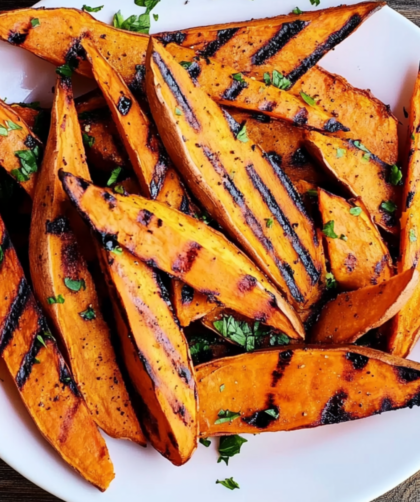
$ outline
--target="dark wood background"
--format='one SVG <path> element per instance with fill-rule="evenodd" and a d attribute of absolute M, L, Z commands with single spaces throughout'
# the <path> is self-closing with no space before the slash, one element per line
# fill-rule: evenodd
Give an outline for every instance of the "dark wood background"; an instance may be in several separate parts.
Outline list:
<path fill-rule="evenodd" d="M 0 460 L 0 502 L 59 502 L 59 499 L 48 494 L 25 479 Z M 420 472 L 401 485 L 382 497 L 381 497 L 374 502 L 420 502 Z M 389 0 L 388 4 L 393 8 L 420 26 L 420 0 Z M 34 0 L 0 0 L 0 11 L 13 9 L 21 7 L 28 7 L 34 4 Z M 300 0 L 296 2 L 303 9 L 302 4 L 310 0 Z"/>

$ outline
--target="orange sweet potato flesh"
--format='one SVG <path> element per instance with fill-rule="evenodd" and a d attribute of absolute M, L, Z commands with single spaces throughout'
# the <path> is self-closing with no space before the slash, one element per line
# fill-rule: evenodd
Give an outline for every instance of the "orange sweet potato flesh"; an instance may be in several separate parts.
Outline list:
<path fill-rule="evenodd" d="M 11 104 L 11 108 L 15 111 L 32 131 L 35 125 L 36 119 L 39 113 L 39 110 L 27 106 L 23 106 L 19 104 Z"/>
<path fill-rule="evenodd" d="M 400 197 L 400 190 L 390 182 L 391 167 L 365 151 L 355 146 L 355 142 L 323 135 L 311 130 L 306 137 L 306 146 L 311 154 L 326 171 L 335 177 L 347 190 L 350 194 L 361 199 L 374 219 L 375 223 L 387 231 L 395 235 L 399 232 L 398 223 L 394 215 L 387 212 L 382 208 L 382 203 L 390 201 L 397 205 Z"/>
<path fill-rule="evenodd" d="M 304 337 L 303 328 L 295 312 L 252 262 L 222 235 L 205 224 L 172 208 L 161 202 L 149 200 L 139 196 L 123 196 L 110 193 L 66 172 L 62 171 L 61 176 L 64 188 L 84 219 L 101 235 L 108 249 L 115 246 L 117 242 L 141 260 L 178 278 L 200 292 L 213 296 L 221 303 L 238 312 L 277 328 L 294 338 Z"/>
<path fill-rule="evenodd" d="M 322 292 L 321 270 L 322 266 L 321 252 L 313 224 L 306 212 L 298 194 L 279 166 L 276 156 L 265 155 L 261 150 L 239 134 L 241 127 L 199 88 L 194 85 L 185 69 L 175 61 L 158 41 L 151 39 L 147 62 L 146 87 L 150 106 L 160 134 L 168 152 L 191 190 L 208 212 L 249 255 L 276 285 L 286 294 L 289 301 L 300 310 L 305 310 L 318 300 Z"/>
<path fill-rule="evenodd" d="M 52 124 L 42 167 L 42 176 L 38 181 L 34 197 L 30 241 L 30 265 L 32 279 L 37 296 L 52 322 L 66 349 L 71 367 L 78 386 L 96 423 L 111 437 L 128 439 L 145 446 L 145 439 L 132 406 L 111 342 L 110 330 L 103 317 L 94 282 L 79 247 L 74 233 L 76 212 L 69 202 L 58 177 L 58 170 L 64 166 L 72 172 L 79 174 L 87 171 L 80 129 L 73 100 L 71 82 L 67 79 L 58 78 L 52 114 Z M 52 303 L 51 298 L 57 299 L 61 295 L 65 303 Z M 77 282 L 69 285 L 68 280 Z M 86 317 L 88 310 L 92 315 Z"/>
<path fill-rule="evenodd" d="M 0 217 L 0 246 L 3 253 L 0 262 L 0 290 L 2 301 L 0 305 L 0 352 L 15 383 L 25 406 L 43 436 L 68 464 L 78 472 L 88 481 L 103 491 L 107 489 L 114 477 L 113 466 L 111 462 L 105 441 L 100 434 L 60 352 L 54 340 L 51 336 L 45 319 L 38 306 L 27 283 L 14 249 L 9 239 L 3 223 Z M 38 336 L 42 337 L 44 344 L 39 343 Z"/>
<path fill-rule="evenodd" d="M 383 325 L 403 308 L 411 298 L 419 283 L 420 274 L 415 269 L 411 269 L 375 286 L 370 286 L 350 292 L 341 294 L 325 306 L 317 323 L 312 330 L 311 341 L 318 343 L 351 344 L 355 342 L 363 335 L 369 331 Z"/>
<path fill-rule="evenodd" d="M 420 364 L 389 355 L 379 351 L 355 346 L 315 346 L 291 346 L 277 350 L 256 352 L 213 361 L 196 367 L 198 392 L 200 404 L 200 436 L 205 437 L 249 433 L 287 431 L 333 424 L 368 417 L 382 412 L 420 405 Z M 221 410 L 240 414 L 239 418 L 216 425 Z M 220 385 L 224 385 L 224 391 L 220 392 Z"/>
<path fill-rule="evenodd" d="M 33 171 L 25 174 L 22 170 L 22 161 L 14 153 L 18 151 L 33 151 L 41 148 L 41 144 L 37 137 L 33 134 L 29 127 L 19 115 L 15 109 L 0 100 L 0 125 L 4 134 L 0 134 L 0 165 L 14 178 L 18 181 L 28 194 L 32 197 L 37 179 L 37 172 Z M 12 130 L 10 127 L 10 123 L 16 124 Z"/>
<path fill-rule="evenodd" d="M 400 273 L 410 269 L 419 267 L 420 235 L 420 189 L 419 185 L 420 173 L 420 131 L 419 127 L 420 119 L 420 75 L 416 81 L 411 104 L 409 132 L 409 151 L 408 164 L 402 200 L 403 204 L 401 223 L 400 258 L 398 269 Z M 420 335 L 420 315 L 419 311 L 420 287 L 418 287 L 410 300 L 392 322 L 388 343 L 388 349 L 392 354 L 402 357 L 407 357 L 415 345 Z"/>
<path fill-rule="evenodd" d="M 377 229 L 363 204 L 360 200 L 346 200 L 323 190 L 319 190 L 319 208 L 324 226 L 330 221 L 334 221 L 334 231 L 338 238 L 333 238 L 324 236 L 326 241 L 331 270 L 340 288 L 345 291 L 350 291 L 387 281 L 393 276 L 393 269 L 390 254 Z M 350 209 L 360 207 L 362 211 L 359 216 L 350 215 Z M 344 236 L 348 239 L 344 241 L 340 236 Z"/>

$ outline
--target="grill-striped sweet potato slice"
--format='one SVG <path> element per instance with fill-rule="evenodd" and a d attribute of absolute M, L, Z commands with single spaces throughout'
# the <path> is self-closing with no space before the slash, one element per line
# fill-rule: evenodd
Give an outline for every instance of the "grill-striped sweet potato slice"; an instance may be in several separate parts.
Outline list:
<path fill-rule="evenodd" d="M 200 404 L 200 436 L 205 437 L 249 433 L 287 431 L 333 424 L 364 418 L 387 411 L 420 405 L 420 364 L 389 355 L 379 351 L 355 346 L 346 346 L 334 348 L 314 346 L 290 346 L 281 350 L 256 352 L 217 360 L 196 367 L 198 392 Z M 219 392 L 222 384 L 225 391 Z"/>
<path fill-rule="evenodd" d="M 107 250 L 119 244 L 143 261 L 178 278 L 200 292 L 214 296 L 216 300 L 238 312 L 277 328 L 294 338 L 304 337 L 303 328 L 295 312 L 252 262 L 222 235 L 205 224 L 172 208 L 161 202 L 149 200 L 139 196 L 125 196 L 110 193 L 62 170 L 61 177 L 65 190 L 84 218 L 102 238 Z"/>
<path fill-rule="evenodd" d="M 251 144 L 245 134 L 244 128 L 225 112 L 200 89 L 194 85 L 185 69 L 177 63 L 158 41 L 151 39 L 147 62 L 146 87 L 150 106 L 160 134 L 168 152 L 195 196 L 201 202 L 212 217 L 234 238 L 276 285 L 284 291 L 290 301 L 301 310 L 306 310 L 319 298 L 322 289 L 320 249 L 313 224 L 306 212 L 297 192 L 278 164 L 276 156 L 264 154 L 257 146 Z"/>
<path fill-rule="evenodd" d="M 411 269 L 375 286 L 370 286 L 350 292 L 341 294 L 325 306 L 317 323 L 314 327 L 311 334 L 311 341 L 318 343 L 349 344 L 353 343 L 370 330 L 380 327 L 397 314 L 409 301 L 419 284 L 420 275 L 415 269 Z"/>
<path fill-rule="evenodd" d="M 383 203 L 388 201 L 396 206 L 400 198 L 400 190 L 391 183 L 392 168 L 373 155 L 367 152 L 363 144 L 357 141 L 345 140 L 323 135 L 311 130 L 306 137 L 306 147 L 324 169 L 332 175 L 355 197 L 360 197 L 377 224 L 387 231 L 397 235 L 399 230 L 395 212 L 389 212 L 383 209 Z"/>
<path fill-rule="evenodd" d="M 337 238 L 324 236 L 326 241 L 331 270 L 341 290 L 349 291 L 377 284 L 390 279 L 393 275 L 392 261 L 388 250 L 370 216 L 363 204 L 360 200 L 354 199 L 349 201 L 323 190 L 319 190 L 319 208 L 324 226 L 333 223 L 332 229 Z"/>
<path fill-rule="evenodd" d="M 41 144 L 37 137 L 33 134 L 29 127 L 19 115 L 15 109 L 0 100 L 0 165 L 14 178 L 19 182 L 28 194 L 32 197 L 34 192 L 37 176 L 38 165 L 41 151 Z"/>
<path fill-rule="evenodd" d="M 79 174 L 87 170 L 81 134 L 74 105 L 70 80 L 58 78 L 52 114 L 52 124 L 42 167 L 42 176 L 38 180 L 34 198 L 30 239 L 30 263 L 32 279 L 37 296 L 52 322 L 66 349 L 71 367 L 78 386 L 96 423 L 111 437 L 128 439 L 145 446 L 145 439 L 132 406 L 111 342 L 110 331 L 101 313 L 99 301 L 93 280 L 80 250 L 74 233 L 76 212 L 68 200 L 58 177 L 58 170 L 65 166 L 71 172 Z"/>
<path fill-rule="evenodd" d="M 408 166 L 402 199 L 403 205 L 401 220 L 400 260 L 398 266 L 399 273 L 410 269 L 419 267 L 420 237 L 420 188 L 419 184 L 420 174 L 420 73 L 415 85 L 411 104 L 409 134 L 409 147 Z M 419 310 L 420 292 L 419 286 L 408 303 L 395 318 L 391 326 L 388 344 L 388 349 L 392 354 L 402 357 L 407 357 L 415 345 L 420 335 L 420 314 Z"/>
<path fill-rule="evenodd" d="M 113 468 L 105 442 L 98 430 L 62 356 L 50 332 L 45 319 L 38 306 L 27 283 L 16 254 L 5 229 L 3 222 L 0 217 L 0 289 L 2 301 L 0 303 L 0 352 L 28 411 L 43 436 L 72 468 L 79 472 L 83 477 L 102 491 L 106 490 L 114 477 Z"/>

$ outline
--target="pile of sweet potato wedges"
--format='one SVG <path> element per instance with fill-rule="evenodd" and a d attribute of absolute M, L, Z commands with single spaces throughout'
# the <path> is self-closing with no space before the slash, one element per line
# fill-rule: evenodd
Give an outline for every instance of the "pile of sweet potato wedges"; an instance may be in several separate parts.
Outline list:
<path fill-rule="evenodd" d="M 149 36 L 113 28 L 76 9 L 23 9 L 0 14 L 0 38 L 29 51 L 57 66 L 57 79 L 52 110 L 0 101 L 0 209 L 5 219 L 0 221 L 0 351 L 28 410 L 43 435 L 72 467 L 102 491 L 114 478 L 113 466 L 99 428 L 111 436 L 144 445 L 148 442 L 176 466 L 189 461 L 200 437 L 297 429 L 335 423 L 420 404 L 420 364 L 405 360 L 420 336 L 420 276 L 417 270 L 420 247 L 420 201 L 417 188 L 420 169 L 420 77 L 415 87 L 411 108 L 408 157 L 398 160 L 397 121 L 385 104 L 316 64 L 384 4 L 367 1 L 356 5 Z M 72 85 L 73 71 L 96 80 L 98 90 L 74 100 Z M 26 215 L 26 226 L 15 214 Z"/>

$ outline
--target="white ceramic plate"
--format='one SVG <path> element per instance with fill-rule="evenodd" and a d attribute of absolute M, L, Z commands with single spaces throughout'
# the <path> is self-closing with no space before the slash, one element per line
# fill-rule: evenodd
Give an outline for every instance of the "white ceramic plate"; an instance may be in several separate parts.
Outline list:
<path fill-rule="evenodd" d="M 143 449 L 126 442 L 107 439 L 116 472 L 116 479 L 105 494 L 101 494 L 69 469 L 40 436 L 21 403 L 4 366 L 0 363 L 0 457 L 30 480 L 67 502 L 136 502 L 141 500 L 183 502 L 209 502 L 270 500 L 293 502 L 368 502 L 392 488 L 420 469 L 420 409 L 396 411 L 360 421 L 289 433 L 264 434 L 249 437 L 240 455 L 233 458 L 228 467 L 223 463 L 217 464 L 216 439 L 208 450 L 200 445 L 192 460 L 182 468 L 174 467 L 151 448 Z M 322 64 L 326 69 L 341 74 L 357 87 L 368 88 L 385 103 L 389 103 L 401 122 L 401 144 L 406 131 L 403 107 L 408 108 L 420 57 L 420 30 L 389 8 L 385 8 L 368 20 L 359 30 L 323 59 Z M 153 31 L 170 30 L 206 24 L 259 18 L 289 12 L 298 4 L 301 9 L 312 9 L 308 0 L 190 0 L 162 0 L 155 12 L 159 14 L 159 21 L 153 24 Z M 8 102 L 41 100 L 43 104 L 51 103 L 55 75 L 53 66 L 19 49 L 0 42 L 0 97 L 8 97 Z M 105 8 L 94 16 L 109 23 L 117 7 L 126 16 L 143 12 L 132 0 L 49 0 L 38 5 L 81 7 L 84 2 L 93 7 L 105 3 Z M 232 476 L 240 485 L 241 489 L 231 492 L 214 481 Z M 77 78 L 77 89 L 80 93 L 93 84 L 85 79 Z M 322 0 L 322 8 L 339 4 L 341 0 Z M 420 361 L 420 346 L 411 357 Z"/>

